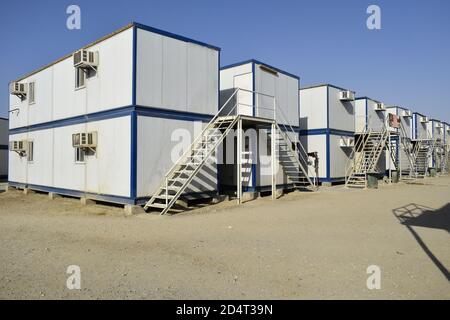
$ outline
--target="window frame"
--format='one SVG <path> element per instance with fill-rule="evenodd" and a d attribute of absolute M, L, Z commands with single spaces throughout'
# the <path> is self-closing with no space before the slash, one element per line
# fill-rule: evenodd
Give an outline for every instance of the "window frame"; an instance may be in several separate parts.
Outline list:
<path fill-rule="evenodd" d="M 75 164 L 85 164 L 86 162 L 86 153 L 84 149 L 85 148 L 79 147 L 75 147 L 74 150 L 74 160 Z M 79 159 L 83 158 L 82 159 L 82 160 Z"/>
<path fill-rule="evenodd" d="M 28 90 L 27 94 L 28 102 L 29 105 L 34 105 L 36 102 L 36 82 L 33 80 L 28 83 Z M 33 91 L 33 100 L 31 100 L 31 91 Z M 33 87 L 33 90 L 31 90 L 31 87 Z"/>
<path fill-rule="evenodd" d="M 34 140 L 28 140 L 27 143 L 27 147 L 26 152 L 27 162 L 30 163 L 34 163 Z"/>
<path fill-rule="evenodd" d="M 87 75 L 85 71 L 81 68 L 75 68 L 75 90 L 80 90 L 85 88 L 86 86 Z M 79 85 L 80 81 L 80 75 L 82 75 L 83 80 L 83 84 L 81 85 Z"/>

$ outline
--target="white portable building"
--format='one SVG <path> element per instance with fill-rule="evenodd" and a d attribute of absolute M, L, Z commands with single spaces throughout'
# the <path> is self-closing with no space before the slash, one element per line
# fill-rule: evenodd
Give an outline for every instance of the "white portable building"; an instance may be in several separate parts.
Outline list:
<path fill-rule="evenodd" d="M 10 95 L 10 143 L 23 142 L 15 145 L 21 148 L 9 151 L 9 182 L 13 186 L 130 205 L 142 204 L 155 192 L 166 172 L 178 158 L 180 151 L 192 142 L 194 130 L 201 131 L 202 124 L 210 120 L 218 110 L 219 88 L 219 48 L 191 39 L 137 23 L 132 23 L 84 47 L 90 60 L 85 68 L 76 67 L 77 59 L 70 54 L 13 82 L 23 84 L 26 90 L 25 94 Z M 209 166 L 199 175 L 186 192 L 193 195 L 217 192 L 217 171 L 215 166 Z"/>
<path fill-rule="evenodd" d="M 360 134 L 364 132 L 364 130 L 371 130 L 377 132 L 381 130 L 385 124 L 386 118 L 386 109 L 385 104 L 381 102 L 367 97 L 357 97 L 355 103 L 355 133 Z"/>
<path fill-rule="evenodd" d="M 407 139 L 412 140 L 413 138 L 413 112 L 409 109 L 398 106 L 390 106 L 386 108 L 387 110 L 387 115 L 392 114 L 399 118 L 401 125 L 401 127 L 397 129 L 390 127 L 389 128 L 390 131 L 398 135 L 392 135 L 391 140 L 391 144 L 393 147 L 397 157 L 400 161 L 403 169 L 404 168 L 410 167 L 407 156 L 406 152 L 399 144 L 399 140 L 400 136 Z M 386 150 L 386 170 L 395 170 L 395 165 L 390 155 L 389 154 L 389 150 Z"/>
<path fill-rule="evenodd" d="M 412 126 L 413 138 L 415 140 L 420 140 L 429 139 L 431 138 L 430 134 L 431 134 L 428 129 L 428 125 L 429 121 L 428 117 L 424 115 L 414 111 L 413 116 Z"/>
<path fill-rule="evenodd" d="M 323 184 L 330 184 L 334 182 L 341 182 L 345 181 L 346 168 L 349 164 L 354 143 L 355 127 L 355 109 L 354 92 L 343 88 L 328 84 L 312 86 L 300 89 L 300 140 L 308 151 L 308 153 L 317 152 L 319 160 L 319 182 Z"/>
<path fill-rule="evenodd" d="M 266 170 L 267 166 L 262 165 L 265 160 L 261 159 L 269 156 L 270 145 L 266 146 L 261 145 L 262 141 L 260 133 L 268 134 L 271 125 L 264 125 L 264 119 L 275 120 L 280 124 L 282 128 L 288 130 L 288 134 L 293 141 L 298 141 L 299 121 L 299 77 L 295 75 L 260 61 L 254 59 L 222 67 L 220 73 L 221 106 L 237 88 L 242 89 L 237 92 L 237 107 L 232 113 L 254 118 L 256 121 L 244 121 L 244 129 L 247 133 L 244 142 L 244 154 L 246 154 L 243 165 L 246 175 L 243 180 L 243 192 L 262 192 L 271 190 L 271 177 L 270 170 Z M 225 192 L 236 190 L 236 172 L 235 165 L 225 162 L 219 166 L 220 190 Z M 285 189 L 291 186 L 284 171 L 280 168 L 276 176 L 277 189 Z M 227 160 L 227 148 L 225 146 L 222 157 Z"/>
<path fill-rule="evenodd" d="M 7 180 L 8 172 L 8 119 L 4 118 L 0 118 L 0 181 L 5 181 Z"/>

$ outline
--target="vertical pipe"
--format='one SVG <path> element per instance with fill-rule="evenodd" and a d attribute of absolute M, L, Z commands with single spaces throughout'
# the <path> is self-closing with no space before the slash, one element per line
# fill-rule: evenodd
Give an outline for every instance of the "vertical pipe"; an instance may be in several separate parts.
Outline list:
<path fill-rule="evenodd" d="M 242 149 L 242 120 L 240 119 L 238 120 L 237 139 L 237 150 L 236 154 L 237 162 L 237 175 L 236 179 L 237 187 L 237 201 L 239 205 L 242 201 Z"/>
<path fill-rule="evenodd" d="M 275 200 L 276 198 L 276 178 L 275 174 L 276 174 L 275 170 L 276 152 L 276 132 L 275 123 L 272 123 L 271 128 L 271 175 L 272 195 L 272 199 Z"/>

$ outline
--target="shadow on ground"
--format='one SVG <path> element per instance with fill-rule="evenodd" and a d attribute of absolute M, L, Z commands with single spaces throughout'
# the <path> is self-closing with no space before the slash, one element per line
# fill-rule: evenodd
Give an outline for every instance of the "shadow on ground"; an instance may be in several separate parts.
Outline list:
<path fill-rule="evenodd" d="M 413 227 L 421 227 L 445 230 L 450 234 L 450 202 L 438 210 L 425 206 L 412 203 L 393 210 L 394 215 L 398 218 L 401 224 L 405 225 L 407 229 L 408 229 L 420 246 L 440 271 L 441 271 L 448 281 L 450 281 L 450 274 L 446 267 L 445 267 L 433 253 Z"/>

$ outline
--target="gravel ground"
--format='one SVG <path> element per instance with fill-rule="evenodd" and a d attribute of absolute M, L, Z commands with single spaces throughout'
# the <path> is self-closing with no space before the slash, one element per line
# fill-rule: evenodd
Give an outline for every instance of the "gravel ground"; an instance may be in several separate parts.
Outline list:
<path fill-rule="evenodd" d="M 173 216 L 160 216 L 145 214 L 125 217 L 123 209 L 100 205 L 82 206 L 76 199 L 62 198 L 51 200 L 44 194 L 24 194 L 16 190 L 0 193 L 0 299 L 450 299 L 449 273 L 450 263 L 450 177 L 427 178 L 417 184 L 382 185 L 379 190 L 348 190 L 340 186 L 322 189 L 316 193 L 291 193 L 275 201 L 266 197 L 238 206 L 231 201 Z M 81 269 L 81 290 L 69 290 L 66 286 L 68 265 L 78 265 Z M 366 285 L 368 265 L 378 265 L 381 270 L 381 289 L 369 290 Z"/>

